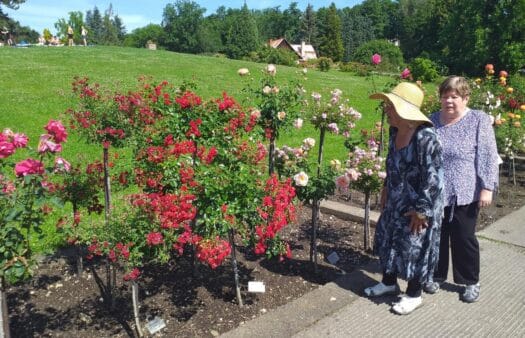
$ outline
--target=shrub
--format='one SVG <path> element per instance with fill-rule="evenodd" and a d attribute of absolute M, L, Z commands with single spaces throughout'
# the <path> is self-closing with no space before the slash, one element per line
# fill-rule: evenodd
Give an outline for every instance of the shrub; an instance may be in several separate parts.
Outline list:
<path fill-rule="evenodd" d="M 344 72 L 350 72 L 355 74 L 356 75 L 361 76 L 365 76 L 367 75 L 369 70 L 368 70 L 367 66 L 361 63 L 357 62 L 350 62 L 346 63 L 342 63 L 340 66 L 340 70 Z"/>
<path fill-rule="evenodd" d="M 330 58 L 326 57 L 320 57 L 318 60 L 318 66 L 319 70 L 325 72 L 329 71 L 331 67 L 332 61 Z"/>
<path fill-rule="evenodd" d="M 281 48 L 272 48 L 268 46 L 264 46 L 256 53 L 257 57 L 255 59 L 253 55 L 250 57 L 253 61 L 271 64 L 275 64 L 289 66 L 294 66 L 297 62 L 298 56 L 292 51 Z"/>
<path fill-rule="evenodd" d="M 378 67 L 380 70 L 387 71 L 397 71 L 404 64 L 402 52 L 399 47 L 398 47 L 386 40 L 372 40 L 359 46 L 352 55 L 352 61 L 358 62 L 364 64 L 370 64 L 371 60 L 371 56 L 377 53 L 381 55 L 382 60 Z"/>
<path fill-rule="evenodd" d="M 436 63 L 429 59 L 420 57 L 414 59 L 410 65 L 411 72 L 414 79 L 426 82 L 432 82 L 439 77 L 438 66 Z"/>

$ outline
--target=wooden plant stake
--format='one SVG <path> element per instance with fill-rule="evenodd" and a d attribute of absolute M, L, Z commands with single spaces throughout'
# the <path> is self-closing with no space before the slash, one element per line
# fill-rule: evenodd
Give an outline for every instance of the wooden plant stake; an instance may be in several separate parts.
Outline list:
<path fill-rule="evenodd" d="M 139 337 L 143 337 L 143 333 L 140 321 L 139 312 L 139 288 L 138 284 L 135 280 L 133 281 L 132 282 L 132 296 L 133 310 L 136 329 Z"/>
<path fill-rule="evenodd" d="M 231 257 L 233 270 L 234 274 L 234 278 L 236 290 L 236 296 L 238 301 L 238 305 L 241 307 L 243 306 L 243 302 L 240 290 L 239 279 L 239 274 L 237 262 L 236 257 L 236 252 L 235 254 L 236 249 L 234 239 L 234 230 L 230 228 L 229 233 L 229 240 L 231 248 Z"/>
<path fill-rule="evenodd" d="M 5 283 L 3 277 L 0 277 L 0 338 L 10 338 L 9 316 L 7 304 Z"/>

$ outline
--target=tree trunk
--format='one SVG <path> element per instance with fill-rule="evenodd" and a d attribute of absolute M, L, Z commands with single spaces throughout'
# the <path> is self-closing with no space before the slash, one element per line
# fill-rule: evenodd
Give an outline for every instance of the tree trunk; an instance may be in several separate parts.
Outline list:
<path fill-rule="evenodd" d="M 311 233 L 310 256 L 310 261 L 313 265 L 314 272 L 316 273 L 318 272 L 317 255 L 317 233 L 319 214 L 319 209 L 320 201 L 314 198 L 312 205 L 312 226 Z"/>
<path fill-rule="evenodd" d="M 10 338 L 9 316 L 7 304 L 7 295 L 5 291 L 6 290 L 4 281 L 3 277 L 0 277 L 0 338 Z"/>
<path fill-rule="evenodd" d="M 274 155 L 275 149 L 275 138 L 274 133 L 272 130 L 272 135 L 270 140 L 269 149 L 269 175 L 271 176 L 274 172 L 274 159 L 275 153 Z"/>
<path fill-rule="evenodd" d="M 139 337 L 143 337 L 143 333 L 140 321 L 139 310 L 139 287 L 137 282 L 136 281 L 132 281 L 132 298 L 134 317 L 137 333 Z"/>
<path fill-rule="evenodd" d="M 378 151 L 378 156 L 380 156 L 383 154 L 384 150 L 384 127 L 385 113 L 383 109 L 382 111 L 380 128 L 380 145 Z"/>
<path fill-rule="evenodd" d="M 369 251 L 370 249 L 370 192 L 365 192 L 365 206 L 364 227 L 364 247 L 365 251 Z"/>
<path fill-rule="evenodd" d="M 316 273 L 318 272 L 317 255 L 317 234 L 319 215 L 320 201 L 317 197 L 312 200 L 312 227 L 311 234 L 310 257 L 310 261 L 313 265 L 314 271 Z M 323 156 L 324 142 L 326 129 L 321 127 L 320 132 L 319 149 L 317 163 L 317 178 L 321 177 L 321 171 Z"/>
<path fill-rule="evenodd" d="M 238 267 L 236 257 L 236 249 L 234 239 L 234 230 L 230 228 L 229 234 L 229 238 L 231 249 L 231 253 L 232 265 L 234 274 L 234 278 L 236 290 L 236 296 L 238 301 L 238 305 L 241 307 L 243 306 L 243 302 L 241 292 L 240 293 L 239 276 Z"/>

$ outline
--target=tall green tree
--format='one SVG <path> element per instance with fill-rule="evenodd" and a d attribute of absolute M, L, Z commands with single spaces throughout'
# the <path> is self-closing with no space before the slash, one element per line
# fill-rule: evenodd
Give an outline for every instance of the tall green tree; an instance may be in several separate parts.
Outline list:
<path fill-rule="evenodd" d="M 370 18 L 361 14 L 361 12 L 352 8 L 344 8 L 341 15 L 342 25 L 342 37 L 344 50 L 343 57 L 343 61 L 347 62 L 351 60 L 352 55 L 359 46 L 375 38 L 374 31 L 370 29 L 372 24 Z"/>
<path fill-rule="evenodd" d="M 343 57 L 344 51 L 342 37 L 342 27 L 341 20 L 337 12 L 337 8 L 333 2 L 329 7 L 327 11 L 325 16 L 323 16 L 324 22 L 324 29 L 323 34 L 320 39 L 319 50 L 320 55 L 328 57 L 335 61 L 341 61 Z"/>
<path fill-rule="evenodd" d="M 280 5 L 275 7 L 268 8 L 258 11 L 254 11 L 254 17 L 256 21 L 260 38 L 264 41 L 268 41 L 270 39 L 274 39 L 278 38 L 283 37 L 285 32 L 284 21 L 284 16 L 280 9 Z"/>
<path fill-rule="evenodd" d="M 88 35 L 91 42 L 95 44 L 100 44 L 104 38 L 102 37 L 103 31 L 103 19 L 100 10 L 95 6 L 92 11 L 88 10 L 86 13 L 86 27 L 89 31 Z"/>
<path fill-rule="evenodd" d="M 300 39 L 310 44 L 316 39 L 318 31 L 317 26 L 317 22 L 316 13 L 313 8 L 312 4 L 308 4 L 302 16 L 301 20 Z"/>
<path fill-rule="evenodd" d="M 229 29 L 226 47 L 226 53 L 230 58 L 239 59 L 247 55 L 251 52 L 256 51 L 260 46 L 258 35 L 258 30 L 255 21 L 247 7 L 246 2 L 233 22 Z"/>
<path fill-rule="evenodd" d="M 284 10 L 283 15 L 284 31 L 282 35 L 291 43 L 299 43 L 301 39 L 300 35 L 302 11 L 298 8 L 298 2 L 291 2 L 288 8 Z"/>
<path fill-rule="evenodd" d="M 57 32 L 57 36 L 59 36 L 64 43 L 67 42 L 67 34 L 68 26 L 72 27 L 74 32 L 73 37 L 73 41 L 80 41 L 80 31 L 83 24 L 83 13 L 79 11 L 68 12 L 69 17 L 68 19 L 60 18 L 54 25 Z"/>
<path fill-rule="evenodd" d="M 0 5 L 6 6 L 8 8 L 15 9 L 15 10 L 19 8 L 19 5 L 25 2 L 25 0 L 0 0 Z M 1 7 L 0 10 L 1 12 Z"/>
<path fill-rule="evenodd" d="M 164 44 L 168 50 L 189 53 L 196 53 L 201 51 L 199 49 L 200 45 L 198 39 L 203 19 L 203 15 L 206 10 L 193 1 L 185 0 L 178 0 L 173 4 L 169 4 L 164 8 L 162 25 L 165 32 L 165 39 Z"/>

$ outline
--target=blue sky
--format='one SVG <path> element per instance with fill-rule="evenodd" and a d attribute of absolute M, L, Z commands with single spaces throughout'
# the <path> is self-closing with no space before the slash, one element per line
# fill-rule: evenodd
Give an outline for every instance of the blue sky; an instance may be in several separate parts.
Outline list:
<path fill-rule="evenodd" d="M 130 32 L 134 29 L 152 23 L 161 24 L 163 10 L 168 3 L 175 3 L 175 1 L 147 0 L 111 0 L 107 1 L 87 0 L 66 1 L 50 0 L 26 0 L 17 11 L 4 8 L 3 9 L 10 17 L 18 21 L 24 26 L 28 26 L 41 33 L 45 27 L 54 33 L 54 24 L 60 18 L 68 18 L 68 13 L 72 11 L 81 11 L 84 15 L 87 10 L 92 10 L 96 5 L 102 13 L 112 4 L 114 12 L 122 19 L 127 31 Z M 303 11 L 309 2 L 316 9 L 323 7 L 327 7 L 333 2 L 339 8 L 350 7 L 363 1 L 361 0 L 296 0 L 298 7 Z M 192 0 L 208 10 L 205 15 L 213 14 L 221 4 L 227 8 L 240 8 L 245 0 Z M 272 0 L 246 0 L 249 9 L 261 9 L 279 6 L 281 10 L 285 10 L 292 1 Z"/>

